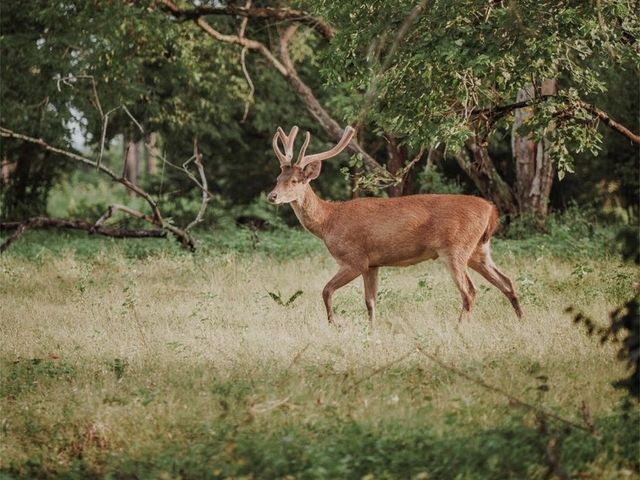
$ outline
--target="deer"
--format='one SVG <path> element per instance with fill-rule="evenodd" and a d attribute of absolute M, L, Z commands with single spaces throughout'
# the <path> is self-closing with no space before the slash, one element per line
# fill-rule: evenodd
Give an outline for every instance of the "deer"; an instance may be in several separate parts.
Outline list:
<path fill-rule="evenodd" d="M 321 153 L 307 154 L 311 136 L 307 131 L 296 162 L 293 164 L 294 144 L 299 127 L 293 126 L 288 135 L 278 126 L 272 140 L 272 146 L 281 168 L 274 187 L 266 199 L 273 204 L 290 204 L 302 226 L 323 241 L 340 268 L 323 289 L 322 296 L 329 325 L 336 324 L 331 301 L 335 291 L 362 275 L 364 284 L 364 296 L 370 324 L 376 323 L 376 298 L 378 283 L 378 272 L 381 267 L 409 266 L 428 260 L 443 260 L 462 298 L 462 308 L 458 321 L 469 315 L 476 296 L 476 287 L 466 271 L 468 267 L 477 272 L 509 299 L 519 319 L 523 314 L 515 288 L 510 278 L 498 269 L 491 257 L 490 240 L 498 227 L 499 219 L 498 210 L 494 204 L 478 196 L 441 194 L 420 194 L 389 198 L 363 197 L 340 202 L 332 202 L 321 199 L 309 184 L 320 175 L 322 162 L 338 155 L 350 144 L 355 132 L 351 126 L 346 127 L 339 142 L 333 148 Z"/>

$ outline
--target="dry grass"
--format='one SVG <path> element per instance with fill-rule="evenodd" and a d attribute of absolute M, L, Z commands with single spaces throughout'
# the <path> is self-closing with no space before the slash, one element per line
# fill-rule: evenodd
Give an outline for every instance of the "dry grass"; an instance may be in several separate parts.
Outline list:
<path fill-rule="evenodd" d="M 542 400 L 546 407 L 580 424 L 580 405 L 585 402 L 596 419 L 613 413 L 622 394 L 609 385 L 623 373 L 611 346 L 602 347 L 575 327 L 563 309 L 572 303 L 603 323 L 609 310 L 630 290 L 634 270 L 600 261 L 571 262 L 556 258 L 517 258 L 506 253 L 495 260 L 518 282 L 526 317 L 519 322 L 504 296 L 473 273 L 479 292 L 471 319 L 458 325 L 459 298 L 442 264 L 432 262 L 405 269 L 386 269 L 381 278 L 378 325 L 368 328 L 360 280 L 337 292 L 335 303 L 341 330 L 327 325 L 319 292 L 334 270 L 333 260 L 325 254 L 279 262 L 260 256 L 195 257 L 162 255 L 135 261 L 108 250 L 88 260 L 77 258 L 70 252 L 58 258 L 46 255 L 35 262 L 11 256 L 0 258 L 0 354 L 3 367 L 0 401 L 0 472 L 38 457 L 42 471 L 55 471 L 81 458 L 101 474 L 109 454 L 125 454 L 133 458 L 157 443 L 188 443 L 194 427 L 216 430 L 221 423 L 257 432 L 297 425 L 313 428 L 335 418 L 370 424 L 408 423 L 427 426 L 435 432 L 472 432 L 494 427 L 515 411 L 507 400 L 431 363 L 415 352 L 417 344 L 446 362 L 534 404 L 539 400 L 538 375 L 548 375 L 549 390 Z M 288 307 L 276 304 L 267 292 L 281 292 L 286 299 L 300 288 L 305 292 Z M 516 408 L 526 425 L 534 425 L 533 415 Z"/>

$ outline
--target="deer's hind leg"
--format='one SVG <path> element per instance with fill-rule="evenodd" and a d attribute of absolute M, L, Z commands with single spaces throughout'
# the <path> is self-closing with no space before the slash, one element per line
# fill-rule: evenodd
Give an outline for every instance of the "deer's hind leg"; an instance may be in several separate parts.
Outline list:
<path fill-rule="evenodd" d="M 477 291 L 475 286 L 473 282 L 469 276 L 467 272 L 465 272 L 465 279 L 467 283 L 467 287 L 469 295 L 470 295 L 470 306 L 473 306 L 475 299 Z"/>
<path fill-rule="evenodd" d="M 465 252 L 457 252 L 444 255 L 442 255 L 451 276 L 461 295 L 463 304 L 459 319 L 460 321 L 466 315 L 470 313 L 476 294 L 476 290 L 475 286 L 468 275 L 466 270 L 469 259 L 469 254 Z"/>
<path fill-rule="evenodd" d="M 521 318 L 523 314 L 516 291 L 510 278 L 498 269 L 491 257 L 489 242 L 478 245 L 469 261 L 469 266 L 474 270 L 481 274 L 484 278 L 501 291 L 510 301 L 518 317 Z"/>
<path fill-rule="evenodd" d="M 370 267 L 362 274 L 364 282 L 365 301 L 369 317 L 369 320 L 372 325 L 375 321 L 376 316 L 375 313 L 375 307 L 378 282 L 378 267 Z"/>

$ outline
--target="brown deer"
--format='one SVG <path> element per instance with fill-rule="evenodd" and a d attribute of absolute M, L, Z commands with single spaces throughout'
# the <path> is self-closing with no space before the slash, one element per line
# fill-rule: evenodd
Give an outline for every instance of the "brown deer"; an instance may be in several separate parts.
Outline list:
<path fill-rule="evenodd" d="M 467 267 L 471 267 L 502 292 L 510 301 L 519 318 L 523 315 L 512 281 L 495 266 L 490 253 L 490 239 L 498 225 L 498 212 L 493 204 L 479 197 L 463 195 L 424 194 L 393 198 L 360 198 L 342 202 L 330 202 L 319 199 L 309 184 L 320 175 L 322 162 L 337 155 L 348 146 L 355 132 L 353 128 L 347 126 L 339 143 L 326 152 L 309 155 L 305 154 L 311 138 L 308 131 L 296 164 L 292 164 L 294 143 L 298 130 L 295 125 L 287 136 L 279 126 L 273 138 L 272 145 L 281 167 L 276 186 L 268 195 L 268 200 L 275 204 L 290 203 L 301 224 L 309 231 L 321 239 L 339 265 L 339 270 L 324 288 L 322 294 L 329 323 L 333 324 L 332 296 L 334 292 L 359 276 L 364 279 L 365 301 L 371 322 L 375 322 L 375 306 L 378 268 L 385 266 L 407 266 L 438 257 L 443 259 L 462 297 L 463 307 L 460 318 L 469 313 L 475 299 L 476 289 L 467 272 Z M 284 154 L 279 146 L 279 140 L 284 145 Z"/>

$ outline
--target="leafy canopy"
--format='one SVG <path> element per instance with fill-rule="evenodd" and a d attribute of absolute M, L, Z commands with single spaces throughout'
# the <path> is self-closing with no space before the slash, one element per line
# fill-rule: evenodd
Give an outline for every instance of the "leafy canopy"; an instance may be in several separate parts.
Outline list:
<path fill-rule="evenodd" d="M 572 170 L 571 151 L 597 151 L 601 138 L 592 115 L 586 112 L 577 101 L 607 90 L 601 74 L 612 68 L 638 69 L 640 62 L 638 43 L 640 24 L 631 3 L 625 0 L 579 1 L 517 1 L 491 2 L 472 0 L 452 2 L 441 0 L 428 1 L 424 10 L 411 27 L 391 59 L 387 56 L 394 39 L 410 12 L 418 2 L 414 0 L 334 1 L 319 0 L 312 2 L 314 9 L 336 27 L 336 35 L 322 63 L 324 77 L 330 85 L 339 86 L 352 100 L 344 106 L 344 113 L 353 121 L 360 115 L 366 94 L 374 77 L 380 74 L 375 107 L 368 114 L 379 130 L 407 137 L 415 145 L 445 142 L 452 146 L 459 146 L 474 132 L 486 138 L 502 123 L 513 120 L 507 115 L 475 115 L 478 111 L 514 103 L 519 90 L 529 84 L 539 85 L 544 79 L 558 79 L 558 94 L 552 99 L 538 98 L 532 116 L 524 128 L 540 137 L 545 133 L 552 141 L 554 155 L 561 173 Z M 388 62 L 389 69 L 380 70 Z"/>

